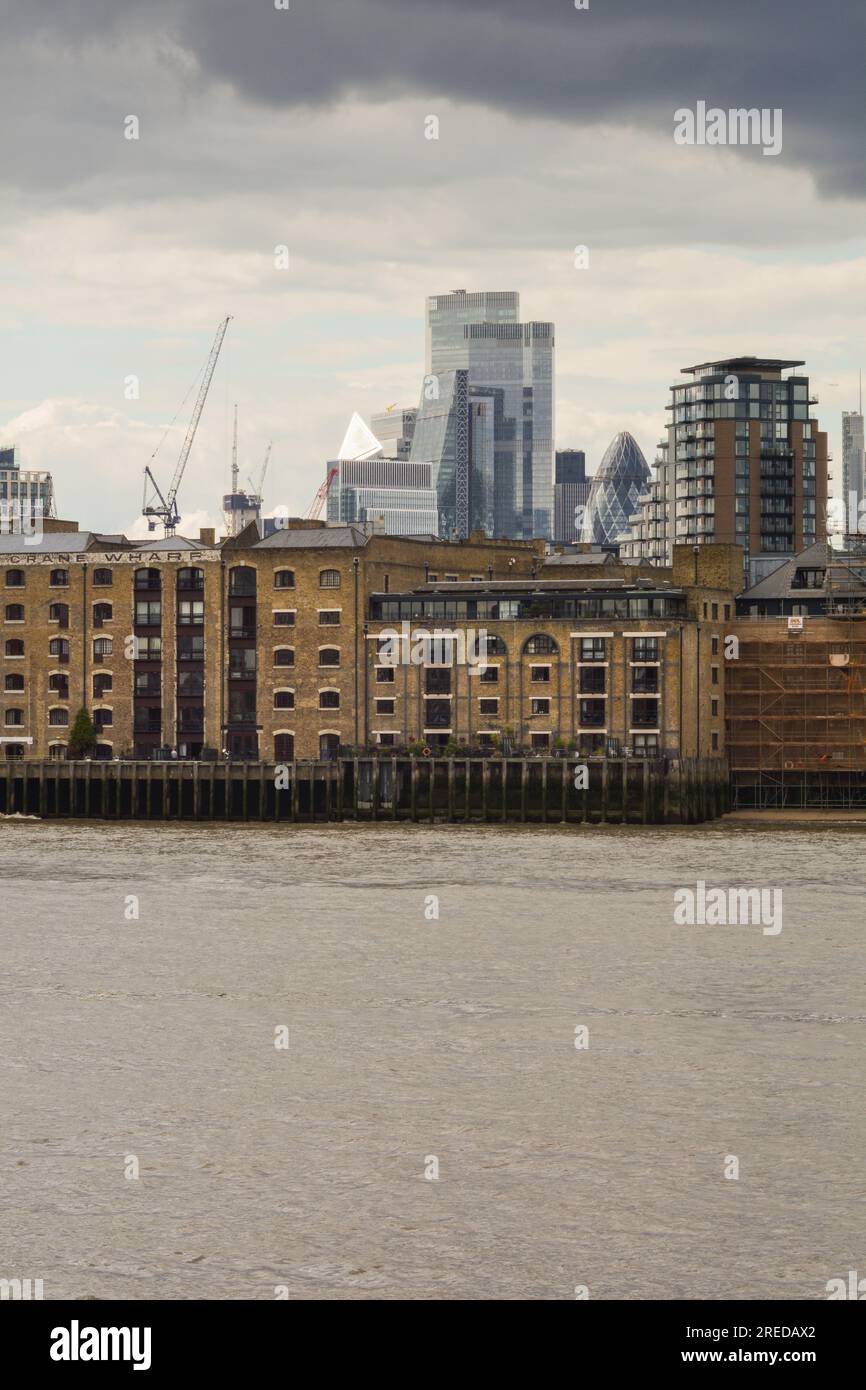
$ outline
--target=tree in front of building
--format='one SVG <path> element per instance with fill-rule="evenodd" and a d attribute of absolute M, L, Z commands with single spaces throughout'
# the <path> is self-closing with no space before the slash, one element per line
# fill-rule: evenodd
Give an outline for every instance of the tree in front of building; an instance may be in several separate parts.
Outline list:
<path fill-rule="evenodd" d="M 69 736 L 68 747 L 68 756 L 72 758 L 87 757 L 94 749 L 97 742 L 97 736 L 95 727 L 89 714 L 83 706 L 77 713 Z"/>

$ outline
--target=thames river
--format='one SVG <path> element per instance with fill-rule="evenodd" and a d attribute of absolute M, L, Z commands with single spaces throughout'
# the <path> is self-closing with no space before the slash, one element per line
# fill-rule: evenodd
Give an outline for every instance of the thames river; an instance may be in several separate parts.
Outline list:
<path fill-rule="evenodd" d="M 0 1277 L 43 1279 L 45 1299 L 557 1299 L 826 1298 L 827 1280 L 865 1272 L 866 1014 L 864 832 L 851 829 L 645 828 L 118 825 L 0 821 L 0 913 L 2 917 Z M 773 936 L 757 925 L 676 925 L 674 891 L 698 884 L 782 889 L 784 928 Z"/>

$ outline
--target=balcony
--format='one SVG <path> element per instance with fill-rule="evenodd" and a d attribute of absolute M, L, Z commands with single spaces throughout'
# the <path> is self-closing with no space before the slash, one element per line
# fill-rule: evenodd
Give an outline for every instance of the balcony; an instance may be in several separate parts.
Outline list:
<path fill-rule="evenodd" d="M 230 638 L 253 639 L 256 637 L 256 629 L 255 625 L 245 625 L 241 626 L 230 626 L 229 633 Z"/>

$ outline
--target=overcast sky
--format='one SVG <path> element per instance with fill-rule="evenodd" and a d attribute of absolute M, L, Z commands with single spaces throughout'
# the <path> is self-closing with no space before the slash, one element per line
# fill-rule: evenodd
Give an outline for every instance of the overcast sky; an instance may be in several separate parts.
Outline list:
<path fill-rule="evenodd" d="M 179 500 L 187 529 L 218 520 L 230 462 L 232 402 L 239 401 L 241 476 L 258 471 L 269 437 L 274 444 L 265 505 L 304 514 L 352 415 L 418 401 L 423 362 L 425 295 L 456 289 L 519 289 L 524 319 L 552 319 L 556 326 L 557 445 L 584 448 L 592 471 L 617 430 L 631 429 L 651 463 L 664 421 L 668 388 L 684 365 L 735 353 L 805 358 L 841 481 L 840 415 L 856 405 L 866 299 L 866 171 L 864 167 L 866 8 L 862 0 L 594 0 L 580 12 L 570 0 L 296 0 L 284 11 L 267 0 L 0 0 L 0 197 L 0 442 L 19 442 L 24 464 L 54 473 L 60 512 L 91 528 L 140 532 L 142 472 L 203 365 L 220 318 L 234 316 Z M 674 111 L 697 104 L 782 108 L 783 152 L 674 144 Z M 152 465 L 167 486 L 193 401 L 190 396 Z M 289 247 L 289 269 L 275 267 L 275 246 Z M 589 268 L 574 267 L 577 245 L 589 247 Z M 129 115 L 139 120 L 139 140 L 124 138 Z M 140 399 L 125 398 L 130 375 L 140 379 Z M 439 140 L 424 138 L 430 115 L 438 118 Z"/>

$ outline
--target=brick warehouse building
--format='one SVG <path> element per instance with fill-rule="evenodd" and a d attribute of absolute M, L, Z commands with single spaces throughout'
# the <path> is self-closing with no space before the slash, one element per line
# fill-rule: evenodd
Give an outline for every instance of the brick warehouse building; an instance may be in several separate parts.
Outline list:
<path fill-rule="evenodd" d="M 327 757 L 344 747 L 495 742 L 510 733 L 517 747 L 572 745 L 595 751 L 721 756 L 724 745 L 724 698 L 719 650 L 731 607 L 738 554 L 731 546 L 677 551 L 673 568 L 644 577 L 636 567 L 570 565 L 566 555 L 545 566 L 539 542 L 471 540 L 458 544 L 369 534 L 358 528 L 294 523 L 261 541 L 254 527 L 219 546 L 207 530 L 195 541 L 176 538 L 144 543 L 69 529 L 45 534 L 37 546 L 21 546 L 19 537 L 0 536 L 3 709 L 1 736 L 7 757 L 65 758 L 70 725 L 84 704 L 98 730 L 97 757 L 152 757 L 165 748 L 192 759 L 206 750 L 269 760 Z M 403 612 L 414 625 L 485 627 L 492 637 L 489 668 L 482 678 L 455 664 L 451 673 L 415 667 L 382 674 L 376 639 Z"/>
<path fill-rule="evenodd" d="M 676 550 L 673 570 L 656 570 L 653 577 L 641 578 L 633 567 L 598 565 L 595 578 L 585 578 L 586 566 L 574 565 L 575 577 L 567 580 L 567 556 L 541 569 L 537 578 L 468 584 L 431 582 L 408 591 L 374 595 L 370 604 L 364 676 L 367 742 L 394 747 L 408 743 L 495 746 L 505 735 L 513 745 L 544 751 L 564 746 L 586 756 L 627 753 L 638 757 L 722 757 L 725 725 L 723 666 L 724 635 L 733 615 L 733 592 L 741 561 L 735 546 Z M 416 633 L 438 629 L 486 633 L 487 667 L 458 659 L 460 653 L 431 643 L 429 653 L 414 645 Z M 415 650 L 422 661 L 393 661 L 393 631 L 404 633 L 404 650 Z"/>
<path fill-rule="evenodd" d="M 541 542 L 471 540 L 460 545 L 370 535 L 357 528 L 294 523 L 261 542 L 254 528 L 219 546 L 207 530 L 195 541 L 175 537 L 155 542 L 130 542 L 126 538 L 52 527 L 31 547 L 15 536 L 0 535 L 0 674 L 3 700 L 0 736 L 6 757 L 63 758 L 75 713 L 85 705 L 99 733 L 98 757 L 152 757 L 159 749 L 176 748 L 181 757 L 198 757 L 203 748 L 266 758 L 314 757 L 361 740 L 360 673 L 364 617 L 371 594 L 439 578 L 455 582 L 528 574 L 540 564 Z"/>

